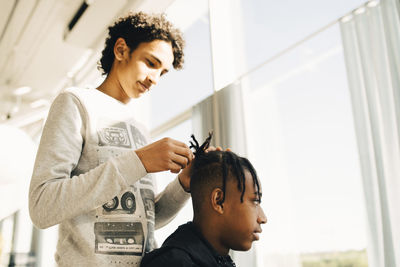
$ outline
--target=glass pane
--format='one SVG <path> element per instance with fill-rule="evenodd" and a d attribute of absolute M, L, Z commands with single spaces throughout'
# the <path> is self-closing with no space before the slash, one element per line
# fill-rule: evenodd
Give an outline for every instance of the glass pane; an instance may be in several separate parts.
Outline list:
<path fill-rule="evenodd" d="M 267 266 L 367 266 L 366 253 L 366 221 L 358 157 L 351 106 L 339 29 L 337 24 L 307 42 L 297 47 L 248 77 L 249 90 L 246 105 L 247 109 L 249 157 L 254 163 L 263 183 L 263 203 L 269 222 L 263 227 L 264 231 L 258 246 L 263 253 L 261 261 Z"/>
<path fill-rule="evenodd" d="M 212 94 L 213 90 L 211 59 L 210 39 L 208 9 L 206 8 L 204 13 L 198 18 L 184 32 L 184 37 L 186 42 L 185 55 L 185 61 L 183 69 L 179 71 L 171 70 L 172 71 L 160 79 L 160 84 L 150 91 L 151 120 L 151 130 L 159 125 L 181 113 L 208 96 Z M 205 0 L 194 2 L 196 5 L 203 6 Z M 190 11 L 186 10 L 184 5 L 180 13 L 184 14 Z"/>
<path fill-rule="evenodd" d="M 251 69 L 286 48 L 305 38 L 306 36 L 315 32 L 324 26 L 344 15 L 351 10 L 366 2 L 365 0 L 346 0 L 328 1 L 314 0 L 292 1 L 285 0 L 281 1 L 249 0 L 242 1 L 244 26 L 245 45 L 246 47 L 247 68 Z"/>
<path fill-rule="evenodd" d="M 174 219 L 168 224 L 160 229 L 156 230 L 155 234 L 155 238 L 159 246 L 163 243 L 166 238 L 176 230 L 178 226 L 192 220 L 193 216 L 192 205 L 190 198 L 187 203 Z M 182 123 L 176 126 L 165 132 L 161 135 L 154 138 L 154 141 L 158 140 L 165 137 L 169 137 L 174 139 L 185 143 L 189 145 L 190 137 L 192 133 L 192 124 L 191 120 L 187 120 Z M 177 175 L 170 172 L 164 172 L 160 173 L 157 173 L 156 177 L 157 185 L 157 192 L 161 192 Z"/>

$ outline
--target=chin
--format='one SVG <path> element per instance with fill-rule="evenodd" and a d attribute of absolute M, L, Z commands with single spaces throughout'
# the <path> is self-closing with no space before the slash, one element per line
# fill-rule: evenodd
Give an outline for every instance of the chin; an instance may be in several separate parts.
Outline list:
<path fill-rule="evenodd" d="M 250 250 L 252 246 L 252 242 L 244 244 L 237 245 L 239 246 L 232 247 L 232 250 L 239 251 L 246 251 Z"/>
<path fill-rule="evenodd" d="M 141 92 L 137 91 L 136 92 L 132 92 L 132 94 L 128 96 L 132 99 L 135 99 L 140 98 L 143 94 Z"/>

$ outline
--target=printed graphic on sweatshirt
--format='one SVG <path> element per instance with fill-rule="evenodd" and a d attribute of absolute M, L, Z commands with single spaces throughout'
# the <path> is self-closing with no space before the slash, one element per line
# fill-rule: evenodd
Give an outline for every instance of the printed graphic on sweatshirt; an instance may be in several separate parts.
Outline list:
<path fill-rule="evenodd" d="M 111 126 L 102 128 L 98 131 L 99 141 L 99 146 L 110 146 L 128 148 L 132 148 L 129 136 L 128 130 L 125 123 L 121 122 L 119 123 L 114 124 Z"/>
<path fill-rule="evenodd" d="M 95 242 L 95 253 L 114 255 L 141 255 L 148 250 L 147 246 L 154 247 L 154 217 L 155 212 L 154 207 L 154 194 L 152 184 L 141 184 L 139 180 L 135 185 L 131 185 L 129 190 L 113 198 L 96 210 L 96 223 L 94 224 Z M 149 179 L 147 176 L 143 179 Z"/>
<path fill-rule="evenodd" d="M 154 237 L 154 229 L 155 231 L 154 223 L 150 222 L 148 222 L 147 225 L 147 229 L 148 233 L 146 242 L 145 251 L 148 252 L 149 252 L 157 248 L 156 241 Z"/>
<path fill-rule="evenodd" d="M 140 148 L 146 145 L 146 140 L 145 138 L 141 133 L 135 126 L 131 125 L 130 126 L 131 133 L 132 135 L 132 139 L 134 144 L 136 148 Z"/>
<path fill-rule="evenodd" d="M 127 255 L 135 255 L 140 256 L 143 252 L 144 234 L 142 224 L 141 222 L 96 222 L 94 225 L 94 230 L 96 238 L 95 241 L 95 252 L 102 254 Z"/>
<path fill-rule="evenodd" d="M 132 142 L 133 138 L 129 130 L 128 124 L 124 122 L 118 122 L 112 121 L 108 119 L 100 119 L 97 123 L 98 128 L 97 132 L 98 138 L 97 154 L 98 158 L 98 165 L 108 161 L 112 157 L 117 157 L 128 151 L 129 149 L 136 148 L 132 146 Z"/>
<path fill-rule="evenodd" d="M 155 211 L 154 198 L 154 194 L 153 190 L 147 189 L 140 189 L 141 196 L 144 204 L 146 216 L 147 219 L 154 220 L 155 218 Z"/>
<path fill-rule="evenodd" d="M 126 192 L 122 194 L 122 195 L 119 199 L 117 196 L 103 205 L 103 210 L 102 215 L 121 214 L 132 214 L 135 212 L 136 208 L 136 198 L 134 192 L 138 191 L 137 190 L 135 186 L 131 186 L 132 190 Z"/>
<path fill-rule="evenodd" d="M 114 255 L 142 255 L 143 251 L 145 237 L 144 233 L 143 220 L 138 212 L 137 214 L 138 204 L 137 199 L 141 199 L 140 193 L 135 185 L 131 185 L 129 190 L 115 197 L 104 204 L 103 206 L 96 210 L 96 223 L 94 224 L 95 242 L 95 253 Z"/>
<path fill-rule="evenodd" d="M 96 210 L 96 220 L 94 224 L 95 244 L 95 253 L 111 255 L 132 255 L 141 256 L 146 251 L 151 249 L 146 246 L 155 247 L 154 234 L 154 220 L 155 216 L 154 201 L 154 188 L 152 176 L 149 175 L 142 178 L 133 185 L 127 190 L 109 200 Z M 98 120 L 98 142 L 97 153 L 100 164 L 107 161 L 112 157 L 117 157 L 122 154 L 131 149 L 136 149 L 146 145 L 146 139 L 141 133 L 138 128 L 124 122 L 114 122 L 106 119 Z"/>
<path fill-rule="evenodd" d="M 148 185 L 152 187 L 150 188 L 153 188 L 153 179 L 152 181 L 151 176 L 147 175 L 149 176 L 146 176 L 139 180 L 139 183 L 144 185 Z"/>

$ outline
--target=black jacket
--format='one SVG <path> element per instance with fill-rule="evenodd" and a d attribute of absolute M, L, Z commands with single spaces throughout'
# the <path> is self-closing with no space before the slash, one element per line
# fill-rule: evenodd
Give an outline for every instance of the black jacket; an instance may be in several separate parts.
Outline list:
<path fill-rule="evenodd" d="M 235 264 L 229 256 L 220 256 L 209 243 L 207 240 L 206 241 L 192 223 L 190 221 L 189 223 L 182 225 L 172 234 L 166 239 L 161 248 L 153 250 L 153 251 L 145 255 L 141 263 L 141 267 L 167 267 L 171 266 L 178 267 L 235 267 Z"/>

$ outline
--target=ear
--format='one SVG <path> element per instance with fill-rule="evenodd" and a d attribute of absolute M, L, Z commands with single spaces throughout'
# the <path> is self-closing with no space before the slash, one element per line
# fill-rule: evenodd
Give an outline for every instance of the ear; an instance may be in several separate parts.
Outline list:
<path fill-rule="evenodd" d="M 115 43 L 114 48 L 114 55 L 116 60 L 120 61 L 124 59 L 129 52 L 129 48 L 126 43 L 126 41 L 122 38 L 120 36 Z"/>
<path fill-rule="evenodd" d="M 213 210 L 215 210 L 217 213 L 222 214 L 224 213 L 223 200 L 224 193 L 223 192 L 221 188 L 216 188 L 212 191 L 211 196 L 211 203 Z"/>

